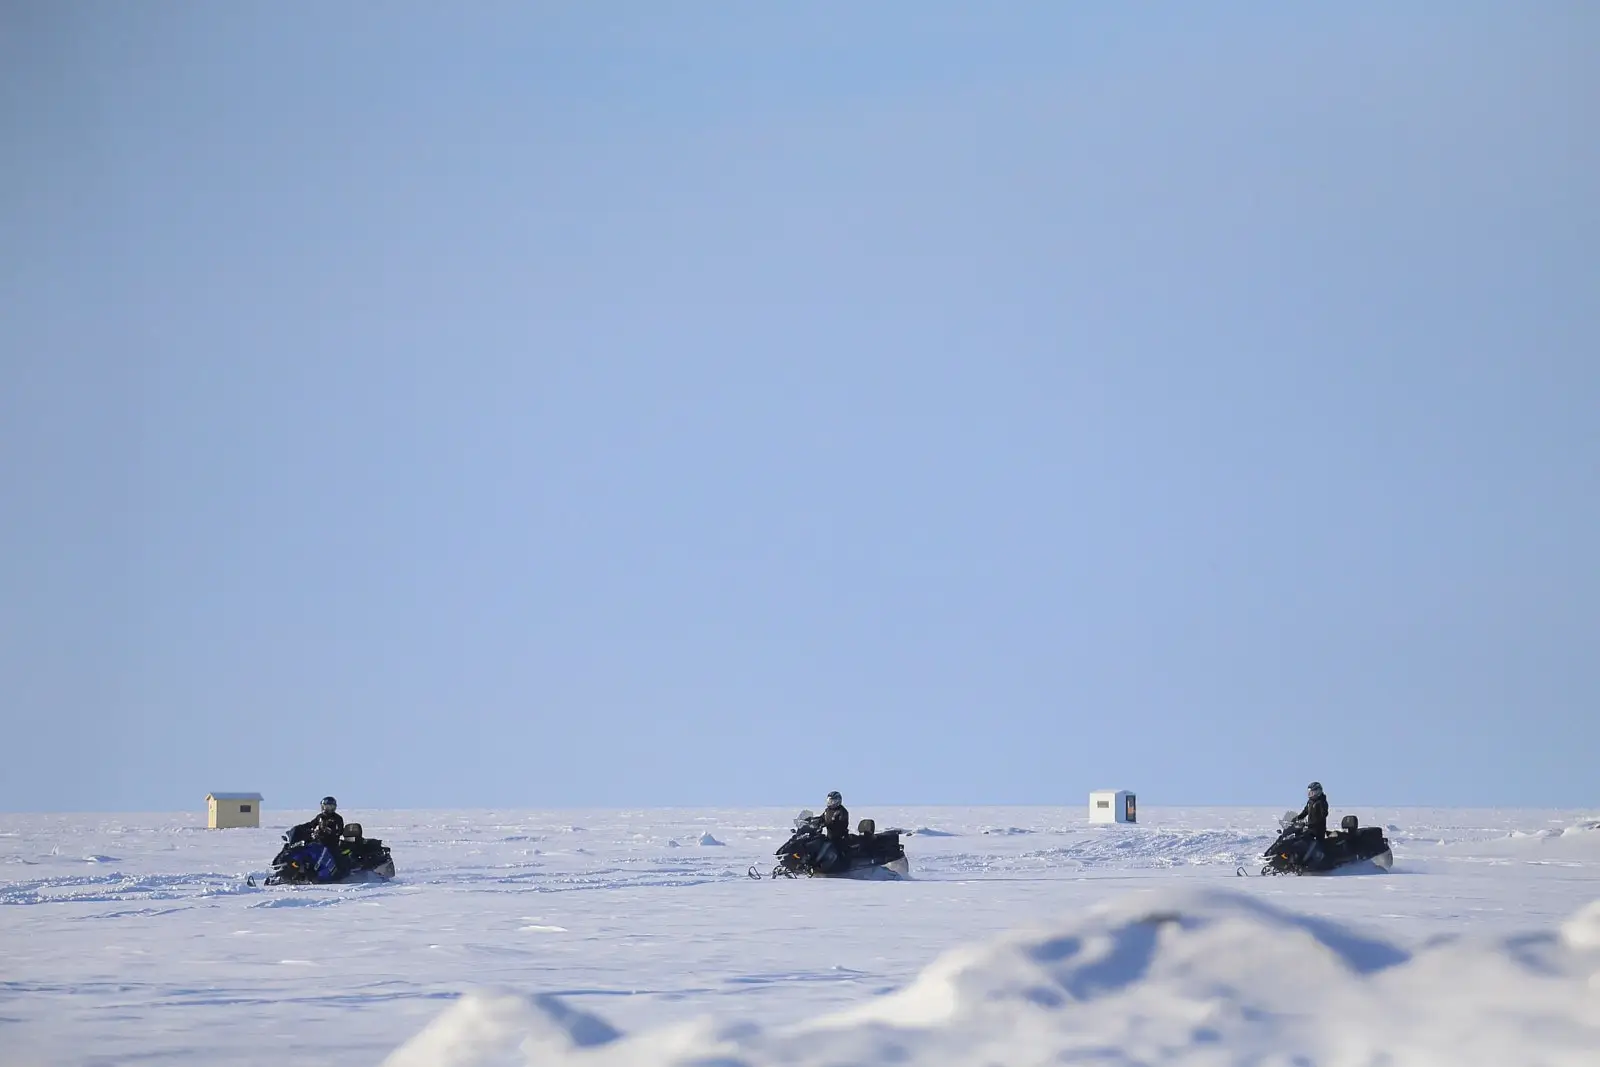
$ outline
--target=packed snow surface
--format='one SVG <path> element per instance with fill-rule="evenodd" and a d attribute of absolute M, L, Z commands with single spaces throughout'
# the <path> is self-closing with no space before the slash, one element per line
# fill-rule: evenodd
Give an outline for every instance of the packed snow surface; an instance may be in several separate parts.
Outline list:
<path fill-rule="evenodd" d="M 1389 829 L 1394 870 L 1320 878 L 1238 878 L 1274 836 L 1276 809 L 1143 809 L 1141 825 L 1090 826 L 1082 809 L 885 808 L 852 813 L 906 829 L 911 881 L 751 880 L 787 836 L 792 811 L 346 812 L 393 848 L 399 877 L 389 884 L 253 889 L 284 829 L 204 831 L 197 816 L 0 815 L 0 1063 L 13 1064 L 389 1063 L 390 1067 L 519 1065 L 1188 1064 L 1305 1067 L 1600 1063 L 1600 822 L 1593 812 L 1368 809 L 1336 807 Z"/>

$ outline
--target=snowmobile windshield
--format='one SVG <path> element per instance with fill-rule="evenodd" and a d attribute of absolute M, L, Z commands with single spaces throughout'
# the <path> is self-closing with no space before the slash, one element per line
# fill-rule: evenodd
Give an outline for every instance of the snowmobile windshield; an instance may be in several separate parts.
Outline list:
<path fill-rule="evenodd" d="M 1286 829 L 1293 824 L 1297 818 L 1299 813 L 1295 811 L 1286 811 L 1280 818 L 1279 822 L 1280 828 Z"/>
<path fill-rule="evenodd" d="M 800 812 L 795 818 L 793 823 L 794 829 L 798 830 L 802 828 L 811 820 L 815 817 L 812 811 L 805 809 Z"/>

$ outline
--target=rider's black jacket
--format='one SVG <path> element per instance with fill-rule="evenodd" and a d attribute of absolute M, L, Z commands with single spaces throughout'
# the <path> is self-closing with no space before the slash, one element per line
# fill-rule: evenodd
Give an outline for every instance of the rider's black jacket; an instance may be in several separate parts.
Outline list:
<path fill-rule="evenodd" d="M 843 843 L 849 832 L 849 813 L 843 805 L 825 808 L 822 814 L 823 827 L 829 839 L 837 843 Z"/>
<path fill-rule="evenodd" d="M 1296 821 L 1303 822 L 1313 837 L 1321 838 L 1326 835 L 1329 804 L 1325 794 L 1318 794 L 1308 799 L 1308 802 L 1296 818 Z"/>
<path fill-rule="evenodd" d="M 313 819 L 294 828 L 295 831 L 305 830 L 305 836 L 333 848 L 339 842 L 344 826 L 344 819 L 336 812 L 320 812 Z"/>

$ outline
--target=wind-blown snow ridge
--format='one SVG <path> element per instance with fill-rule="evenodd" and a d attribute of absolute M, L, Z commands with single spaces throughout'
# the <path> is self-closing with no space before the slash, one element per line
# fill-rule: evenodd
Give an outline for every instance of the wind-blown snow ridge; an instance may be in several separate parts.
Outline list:
<path fill-rule="evenodd" d="M 240 892 L 237 877 L 215 873 L 190 875 L 133 877 L 117 871 L 103 875 L 73 876 L 0 884 L 0 905 L 25 905 L 75 903 L 110 903 L 135 900 L 160 901 Z"/>
<path fill-rule="evenodd" d="M 780 1030 L 705 1021 L 629 1036 L 554 999 L 485 992 L 465 995 L 386 1061 L 386 1067 L 485 1067 L 520 1063 L 578 1067 L 684 1067 L 714 1063 L 722 1067 L 815 1067 L 890 1063 L 963 1067 L 1074 1064 L 1206 1065 L 1315 1063 L 1321 1067 L 1372 1065 L 1593 1067 L 1600 1042 L 1600 900 L 1582 910 L 1555 933 L 1444 941 L 1414 953 L 1335 923 L 1285 912 L 1237 892 L 1138 892 L 1048 929 L 1022 931 L 944 954 L 903 990 L 794 1028 Z"/>

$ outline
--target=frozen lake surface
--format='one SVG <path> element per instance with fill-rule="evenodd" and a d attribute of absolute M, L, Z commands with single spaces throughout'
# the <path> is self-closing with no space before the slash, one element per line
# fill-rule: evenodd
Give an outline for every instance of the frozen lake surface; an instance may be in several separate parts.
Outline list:
<path fill-rule="evenodd" d="M 1396 860 L 1392 872 L 1313 878 L 1236 878 L 1239 863 L 1255 870 L 1281 809 L 1145 807 L 1138 826 L 1088 826 L 1083 808 L 852 808 L 852 816 L 906 829 L 911 881 L 751 881 L 747 867 L 769 868 L 794 812 L 774 809 L 423 812 L 350 810 L 344 814 L 392 847 L 399 876 L 393 883 L 309 888 L 247 888 L 246 873 L 262 874 L 293 814 L 268 812 L 269 828 L 207 832 L 199 815 L 0 815 L 0 1046 L 5 1064 L 349 1064 L 652 1063 L 994 1062 L 1351 1064 L 1600 1062 L 1600 914 L 1577 915 L 1600 896 L 1600 834 L 1593 811 L 1342 808 L 1388 829 Z M 1315 1010 L 1351 1011 L 1356 1003 L 1395 1012 L 1396 1045 L 1352 1044 Z M 1429 1036 L 1435 994 L 1491 1033 Z M 1507 984 L 1539 993 L 1524 1013 Z M 1001 936 L 1023 927 L 1052 932 L 1021 942 Z"/>

